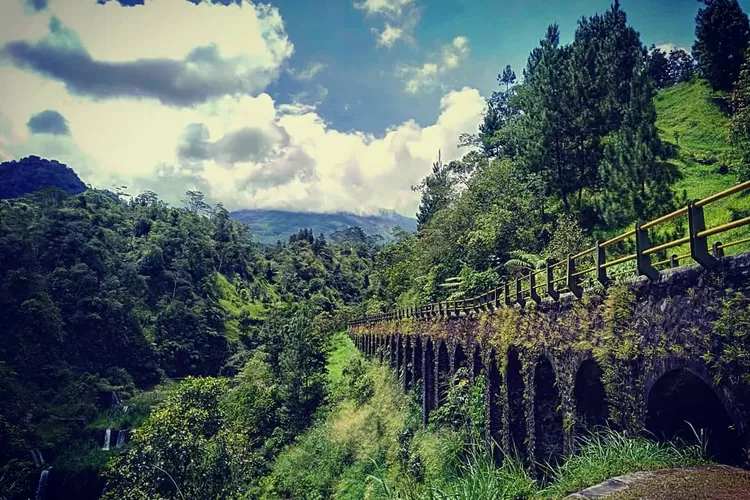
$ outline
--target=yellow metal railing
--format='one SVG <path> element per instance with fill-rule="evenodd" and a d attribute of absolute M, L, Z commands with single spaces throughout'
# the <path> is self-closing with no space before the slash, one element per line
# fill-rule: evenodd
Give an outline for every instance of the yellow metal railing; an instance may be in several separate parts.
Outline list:
<path fill-rule="evenodd" d="M 544 295 L 557 300 L 560 293 L 567 291 L 580 297 L 582 291 L 581 282 L 587 277 L 605 286 L 614 278 L 631 273 L 654 280 L 659 276 L 658 266 L 677 267 L 681 261 L 689 258 L 708 269 L 715 268 L 726 249 L 750 242 L 750 237 L 724 243 L 716 240 L 709 251 L 708 238 L 750 224 L 750 216 L 710 228 L 705 227 L 704 207 L 730 196 L 750 189 L 750 180 L 681 208 L 651 221 L 637 224 L 635 228 L 580 252 L 557 262 L 547 262 L 544 269 L 531 271 L 477 297 L 431 303 L 426 305 L 401 308 L 388 312 L 351 321 L 350 326 L 410 317 L 450 316 L 516 304 L 524 305 L 527 299 L 539 302 Z M 685 215 L 688 219 L 688 235 L 652 247 L 648 231 Z M 634 237 L 636 252 L 607 261 L 607 249 Z M 656 254 L 688 244 L 689 252 L 652 262 L 650 258 Z M 608 274 L 607 269 L 633 261 L 634 267 Z M 592 260 L 594 265 L 578 270 L 575 265 L 585 258 L 584 266 Z"/>

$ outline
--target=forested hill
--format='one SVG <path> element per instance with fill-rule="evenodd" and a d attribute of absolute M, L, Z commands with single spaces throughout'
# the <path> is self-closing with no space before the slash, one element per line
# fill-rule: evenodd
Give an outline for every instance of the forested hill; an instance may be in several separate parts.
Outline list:
<path fill-rule="evenodd" d="M 88 188 L 71 168 L 54 160 L 48 160 L 35 156 L 29 156 L 16 161 L 11 161 L 0 163 L 0 199 L 6 199 L 18 197 L 48 187 L 56 187 L 70 194 L 79 194 Z"/>
<path fill-rule="evenodd" d="M 245 225 L 232 219 L 224 209 L 208 207 L 196 193 L 188 193 L 191 202 L 187 208 L 170 208 L 153 193 L 144 193 L 127 203 L 111 193 L 89 190 L 73 196 L 53 187 L 18 198 L 0 201 L 0 374 L 0 488 L 2 498 L 16 498 L 33 489 L 40 472 L 34 471 L 29 450 L 37 450 L 57 472 L 50 477 L 74 479 L 70 491 L 58 485 L 55 498 L 95 498 L 103 487 L 87 460 L 94 460 L 101 469 L 108 455 L 97 454 L 103 434 L 96 434 L 96 428 L 129 428 L 141 422 L 154 400 L 131 404 L 127 414 L 119 407 L 107 412 L 114 399 L 127 399 L 166 380 L 191 376 L 234 376 L 253 356 L 266 353 L 255 362 L 273 378 L 276 389 L 266 402 L 277 432 L 275 446 L 282 446 L 310 417 L 324 395 L 316 378 L 323 359 L 327 332 L 344 328 L 352 304 L 362 299 L 376 247 L 360 230 L 343 231 L 331 243 L 302 230 L 287 242 L 262 251 L 252 242 Z M 305 386 L 298 385 L 310 372 Z M 291 369 L 300 361 L 304 368 Z"/>
<path fill-rule="evenodd" d="M 323 213 L 257 209 L 235 211 L 231 213 L 232 217 L 249 224 L 254 238 L 263 243 L 272 244 L 279 240 L 285 241 L 301 228 L 307 228 L 312 230 L 315 235 L 322 234 L 329 237 L 332 233 L 352 227 L 359 227 L 368 235 L 382 237 L 384 244 L 393 241 L 393 229 L 398 228 L 410 232 L 416 231 L 417 225 L 416 219 L 403 216 L 394 212 L 383 211 L 379 213 L 370 215 L 359 215 L 345 212 Z"/>

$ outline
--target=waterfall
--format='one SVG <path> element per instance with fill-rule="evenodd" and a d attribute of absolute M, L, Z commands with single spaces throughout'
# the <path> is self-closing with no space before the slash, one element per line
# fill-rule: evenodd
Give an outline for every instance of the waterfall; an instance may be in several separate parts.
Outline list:
<path fill-rule="evenodd" d="M 112 406 L 119 406 L 123 403 L 121 397 L 117 391 L 112 391 Z"/>
<path fill-rule="evenodd" d="M 45 464 L 44 459 L 39 449 L 35 448 L 30 450 L 31 455 L 36 467 L 40 467 L 44 465 Z"/>
<path fill-rule="evenodd" d="M 120 447 L 124 446 L 126 438 L 127 432 L 127 430 L 121 429 L 118 433 L 116 444 L 116 448 L 120 448 Z"/>
<path fill-rule="evenodd" d="M 111 429 L 107 428 L 105 432 L 105 435 L 104 442 L 102 450 L 105 451 L 109 451 L 110 449 L 110 443 Z"/>
<path fill-rule="evenodd" d="M 129 407 L 128 405 L 124 405 L 122 409 L 123 413 L 126 414 L 127 414 Z"/>
<path fill-rule="evenodd" d="M 35 500 L 44 500 L 45 494 L 49 473 L 49 469 L 44 469 L 41 473 L 38 485 L 35 496 Z"/>

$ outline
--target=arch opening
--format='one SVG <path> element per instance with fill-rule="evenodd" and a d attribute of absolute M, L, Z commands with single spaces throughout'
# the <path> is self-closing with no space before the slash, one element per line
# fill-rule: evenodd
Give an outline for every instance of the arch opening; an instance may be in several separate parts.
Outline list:
<path fill-rule="evenodd" d="M 508 427 L 511 448 L 511 452 L 515 450 L 520 456 L 526 456 L 526 440 L 527 434 L 525 405 L 524 401 L 525 385 L 522 372 L 522 366 L 518 352 L 513 348 L 508 350 L 506 370 L 506 378 L 508 401 Z"/>
<path fill-rule="evenodd" d="M 563 452 L 564 435 L 563 426 L 563 417 L 561 408 L 562 400 L 557 386 L 556 375 L 550 360 L 543 356 L 538 361 L 535 368 L 534 383 L 535 383 L 534 404 L 535 439 L 535 458 L 538 462 L 554 464 L 561 456 Z"/>
<path fill-rule="evenodd" d="M 450 379 L 449 354 L 445 342 L 441 341 L 438 348 L 437 371 L 437 395 L 436 406 L 439 407 L 445 403 L 448 391 Z"/>
<path fill-rule="evenodd" d="M 422 344 L 421 340 L 418 336 L 414 341 L 413 354 L 413 380 L 414 384 L 415 384 L 422 379 L 423 361 Z"/>
<path fill-rule="evenodd" d="M 580 364 L 575 377 L 574 389 L 577 417 L 577 422 L 579 431 L 605 425 L 608 419 L 609 412 L 605 388 L 602 381 L 603 373 L 598 363 L 592 359 L 587 359 Z"/>
<path fill-rule="evenodd" d="M 670 440 L 683 440 L 694 443 L 697 439 L 695 433 L 702 433 L 707 439 L 707 452 L 713 458 L 721 462 L 736 464 L 742 461 L 742 442 L 741 437 L 734 427 L 730 416 L 714 389 L 695 374 L 685 369 L 676 369 L 666 373 L 655 383 L 648 396 L 646 422 L 646 428 L 659 439 Z"/>

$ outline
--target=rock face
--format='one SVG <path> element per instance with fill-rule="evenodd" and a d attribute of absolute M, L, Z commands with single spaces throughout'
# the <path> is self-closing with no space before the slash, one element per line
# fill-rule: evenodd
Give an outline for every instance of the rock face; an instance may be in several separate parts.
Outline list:
<path fill-rule="evenodd" d="M 709 452 L 722 461 L 738 464 L 748 460 L 750 410 L 750 254 L 723 258 L 719 270 L 708 271 L 695 264 L 663 272 L 655 282 L 643 277 L 608 287 L 587 289 L 580 300 L 570 294 L 521 307 L 517 305 L 456 317 L 409 318 L 352 327 L 351 334 L 363 352 L 390 361 L 407 387 L 422 379 L 424 419 L 441 399 L 440 381 L 461 366 L 487 377 L 489 392 L 486 397 L 491 432 L 507 450 L 513 445 L 530 460 L 543 461 L 570 450 L 575 436 L 594 426 L 605 424 L 634 432 L 646 428 L 660 438 L 693 438 L 693 427 L 709 431 Z"/>
<path fill-rule="evenodd" d="M 0 186 L 0 199 L 16 198 L 45 188 L 53 187 L 61 189 L 69 194 L 79 194 L 88 188 L 71 168 L 54 160 L 46 160 L 34 155 L 19 160 L 0 163 L 0 178 L 2 182 Z"/>

